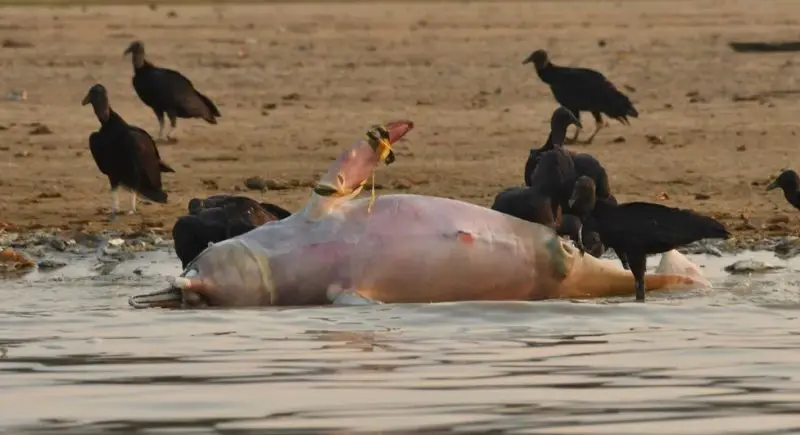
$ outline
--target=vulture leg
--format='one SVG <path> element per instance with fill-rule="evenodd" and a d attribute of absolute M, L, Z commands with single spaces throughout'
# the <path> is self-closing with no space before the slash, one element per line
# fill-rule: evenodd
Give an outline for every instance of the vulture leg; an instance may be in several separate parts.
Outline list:
<path fill-rule="evenodd" d="M 112 185 L 111 190 L 111 196 L 112 202 L 111 213 L 109 219 L 110 221 L 116 220 L 117 216 L 118 206 L 118 185 Z"/>
<path fill-rule="evenodd" d="M 564 140 L 564 144 L 574 144 L 578 142 L 578 138 L 581 131 L 581 126 L 577 125 L 575 125 L 575 133 L 572 138 L 565 138 Z M 576 110 L 570 109 L 569 110 L 575 115 L 576 119 L 580 120 L 580 112 Z"/>
<path fill-rule="evenodd" d="M 603 121 L 602 116 L 600 112 L 591 112 L 596 122 L 596 126 L 595 130 L 587 140 L 582 143 L 585 144 L 591 144 L 594 138 L 599 132 L 603 128 L 608 125 Z"/>
<path fill-rule="evenodd" d="M 645 302 L 645 297 L 644 278 L 646 267 L 646 254 L 640 253 L 627 253 L 632 273 L 635 279 L 636 302 Z"/>
<path fill-rule="evenodd" d="M 160 111 L 154 111 L 159 123 L 160 129 L 159 127 L 159 132 L 157 140 L 160 141 L 163 139 L 164 121 L 164 113 Z"/>
<path fill-rule="evenodd" d="M 170 123 L 170 129 L 168 133 L 167 134 L 167 138 L 168 142 L 173 143 L 177 142 L 177 138 L 175 138 L 174 134 L 176 130 L 176 127 L 177 117 L 174 113 L 168 112 L 167 115 L 169 119 Z"/>
<path fill-rule="evenodd" d="M 131 209 L 128 214 L 135 214 L 136 212 L 137 198 L 137 192 L 133 191 L 132 190 L 131 203 Z"/>
<path fill-rule="evenodd" d="M 622 265 L 622 266 L 625 270 L 629 270 L 631 269 L 628 258 L 627 254 L 623 251 L 619 251 L 615 248 L 614 250 Z"/>

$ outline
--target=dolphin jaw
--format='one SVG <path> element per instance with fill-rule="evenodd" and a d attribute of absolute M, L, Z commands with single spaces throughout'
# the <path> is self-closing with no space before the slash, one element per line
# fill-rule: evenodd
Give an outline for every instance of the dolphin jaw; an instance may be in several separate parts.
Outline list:
<path fill-rule="evenodd" d="M 167 279 L 169 287 L 149 293 L 133 296 L 129 298 L 129 305 L 136 309 L 151 308 L 199 308 L 209 306 L 208 302 L 199 291 L 194 291 L 204 287 L 205 283 L 202 279 L 197 279 L 193 280 L 182 276 L 169 276 Z M 197 274 L 196 269 L 189 269 L 185 275 L 189 276 L 193 276 Z"/>
<path fill-rule="evenodd" d="M 167 288 L 144 294 L 131 296 L 128 300 L 130 306 L 137 309 L 152 308 L 180 308 L 183 304 L 183 295 L 181 290 L 175 287 L 171 286 Z"/>

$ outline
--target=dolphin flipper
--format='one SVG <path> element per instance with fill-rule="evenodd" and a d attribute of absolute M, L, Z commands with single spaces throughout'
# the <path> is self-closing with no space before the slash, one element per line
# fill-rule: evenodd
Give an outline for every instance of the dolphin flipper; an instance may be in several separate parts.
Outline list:
<path fill-rule="evenodd" d="M 375 305 L 382 304 L 382 302 L 376 301 L 361 295 L 354 289 L 344 289 L 340 286 L 336 285 L 331 285 L 327 291 L 327 295 L 332 305 L 343 306 L 354 306 Z"/>

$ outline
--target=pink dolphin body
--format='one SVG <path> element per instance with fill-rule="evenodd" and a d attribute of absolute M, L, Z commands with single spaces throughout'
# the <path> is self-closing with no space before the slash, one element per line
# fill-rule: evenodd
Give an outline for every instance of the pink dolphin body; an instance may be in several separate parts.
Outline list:
<path fill-rule="evenodd" d="M 378 164 L 393 158 L 390 146 L 414 128 L 410 121 L 399 121 L 372 128 L 365 138 L 343 152 L 317 184 L 307 205 L 299 212 L 281 221 L 269 222 L 249 232 L 210 246 L 185 268 L 181 276 L 172 278 L 167 289 L 131 297 L 129 303 L 134 307 L 198 307 L 211 306 L 234 307 L 378 303 L 417 303 L 477 300 L 534 300 L 632 295 L 634 291 L 633 275 L 609 262 L 579 253 L 547 227 L 515 218 L 481 206 L 445 198 L 407 194 L 385 195 L 373 200 L 369 198 L 355 199 Z M 707 285 L 702 280 L 678 274 L 649 274 L 645 278 L 646 290 L 691 288 Z"/>

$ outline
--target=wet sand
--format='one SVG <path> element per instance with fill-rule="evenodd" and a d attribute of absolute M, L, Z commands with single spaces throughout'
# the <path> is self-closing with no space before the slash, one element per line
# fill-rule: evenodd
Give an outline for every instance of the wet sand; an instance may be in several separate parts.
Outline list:
<path fill-rule="evenodd" d="M 0 100 L 0 221 L 16 231 L 55 227 L 92 233 L 108 229 L 168 231 L 191 197 L 239 192 L 295 210 L 308 198 L 308 183 L 371 124 L 396 118 L 414 119 L 418 126 L 398 148 L 398 161 L 377 173 L 382 194 L 399 191 L 451 197 L 488 206 L 497 191 L 522 182 L 522 169 L 530 147 L 544 143 L 555 101 L 523 59 L 533 48 L 547 48 L 556 63 L 597 68 L 628 93 L 642 115 L 627 128 L 613 121 L 590 145 L 571 148 L 595 154 L 609 170 L 613 190 L 620 201 L 647 200 L 694 209 L 722 219 L 738 237 L 794 234 L 800 227 L 800 215 L 776 192 L 764 193 L 765 185 L 781 168 L 799 166 L 795 157 L 800 110 L 794 90 L 800 73 L 794 54 L 736 54 L 727 47 L 728 40 L 774 40 L 795 38 L 800 4 L 787 0 L 762 2 L 757 9 L 748 1 L 702 1 L 690 2 L 642 1 L 441 3 L 285 4 L 234 6 L 128 6 L 56 8 L 36 7 L 6 8 L 0 16 L 3 38 L 27 42 L 33 47 L 0 48 L 0 93 L 25 89 L 27 101 Z M 178 120 L 180 143 L 160 145 L 160 153 L 178 172 L 164 175 L 169 205 L 140 205 L 141 214 L 107 223 L 110 200 L 107 181 L 96 168 L 88 149 L 88 135 L 99 126 L 90 108 L 79 104 L 91 84 L 104 83 L 114 107 L 126 120 L 156 135 L 159 127 L 151 111 L 138 100 L 131 85 L 132 67 L 121 53 L 133 39 L 142 39 L 152 62 L 181 71 L 218 104 L 223 116 L 217 126 L 198 120 Z M 279 190 L 247 191 L 243 182 L 252 175 L 274 180 Z M 52 134 L 34 134 L 34 123 L 45 124 Z M 595 125 L 589 114 L 582 115 L 587 135 Z M 120 205 L 127 211 L 129 195 L 121 194 Z"/>

